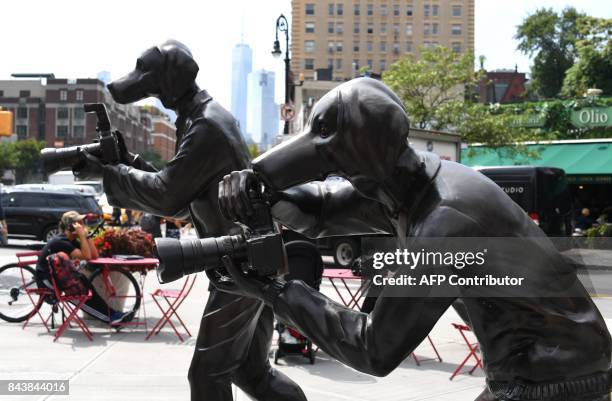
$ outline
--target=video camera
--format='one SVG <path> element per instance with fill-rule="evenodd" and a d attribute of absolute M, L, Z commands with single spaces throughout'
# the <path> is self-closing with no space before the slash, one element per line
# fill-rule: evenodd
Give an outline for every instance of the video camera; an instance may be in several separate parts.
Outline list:
<path fill-rule="evenodd" d="M 265 199 L 260 189 L 251 189 L 249 195 L 254 211 L 248 221 L 243 223 L 242 234 L 200 239 L 190 239 L 182 240 L 166 238 L 155 238 L 157 256 L 159 260 L 157 275 L 160 283 L 167 283 L 178 279 L 185 275 L 213 269 L 217 270 L 224 267 L 221 258 L 225 255 L 231 256 L 234 262 L 240 265 L 245 273 L 260 277 L 272 277 L 287 273 L 287 259 L 281 234 L 272 221 L 269 203 Z"/>
<path fill-rule="evenodd" d="M 84 112 L 95 112 L 97 117 L 97 123 L 96 130 L 99 136 L 96 142 L 86 145 L 80 145 L 64 148 L 45 148 L 41 150 L 41 158 L 44 170 L 47 174 L 51 174 L 63 169 L 78 167 L 79 163 L 84 163 L 82 152 L 85 151 L 100 158 L 106 163 L 114 164 L 120 162 L 120 152 L 118 140 L 116 134 L 111 131 L 111 126 L 106 107 L 103 103 L 84 104 Z"/>

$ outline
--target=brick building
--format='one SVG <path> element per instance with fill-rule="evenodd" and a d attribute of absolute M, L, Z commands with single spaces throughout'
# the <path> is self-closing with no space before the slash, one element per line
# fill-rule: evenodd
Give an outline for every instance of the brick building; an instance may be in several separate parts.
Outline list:
<path fill-rule="evenodd" d="M 480 103 L 509 103 L 523 100 L 526 88 L 527 77 L 525 73 L 519 73 L 516 68 L 513 70 L 507 70 L 487 71 L 485 76 L 478 86 Z"/>
<path fill-rule="evenodd" d="M 167 115 L 155 107 L 147 105 L 141 107 L 141 114 L 148 114 L 151 124 L 151 131 L 149 135 L 149 147 L 153 149 L 161 156 L 162 160 L 168 161 L 174 156 L 176 143 L 176 128 Z"/>
<path fill-rule="evenodd" d="M 315 79 L 315 71 L 323 69 L 332 70 L 331 76 L 322 79 L 340 81 L 352 78 L 360 67 L 367 66 L 372 73 L 380 74 L 403 55 L 414 54 L 418 57 L 419 47 L 442 45 L 451 48 L 460 54 L 474 49 L 474 0 L 358 0 L 354 1 L 338 0 L 292 0 L 292 40 L 291 44 L 292 60 L 292 70 L 296 75 L 303 73 L 306 80 Z"/>
<path fill-rule="evenodd" d="M 31 139 L 45 141 L 48 147 L 62 147 L 90 143 L 96 136 L 96 115 L 84 113 L 83 103 L 105 103 L 111 120 L 112 127 L 122 132 L 129 150 L 138 153 L 147 148 L 152 127 L 151 113 L 142 113 L 139 107 L 132 105 L 121 105 L 114 101 L 102 82 L 97 79 L 59 79 L 50 74 L 35 75 L 29 74 L 14 74 L 17 79 L 0 80 L 0 106 L 14 113 L 14 131 L 18 140 Z"/>

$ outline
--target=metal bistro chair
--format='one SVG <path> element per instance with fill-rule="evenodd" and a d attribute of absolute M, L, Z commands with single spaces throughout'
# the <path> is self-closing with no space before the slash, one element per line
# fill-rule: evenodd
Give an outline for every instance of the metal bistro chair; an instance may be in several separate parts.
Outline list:
<path fill-rule="evenodd" d="M 151 294 L 155 303 L 162 313 L 162 317 L 154 326 L 144 340 L 149 340 L 153 334 L 157 335 L 166 324 L 169 324 L 182 343 L 184 341 L 176 326 L 171 319 L 174 315 L 189 337 L 191 337 L 191 334 L 183 321 L 177 312 L 178 309 L 190 293 L 196 281 L 197 274 L 187 275 L 183 283 L 183 286 L 179 289 L 158 289 Z M 162 299 L 165 301 L 165 304 L 159 301 Z"/>
<path fill-rule="evenodd" d="M 40 252 L 38 251 L 29 251 L 16 253 L 17 261 L 16 265 L 23 268 L 20 271 L 23 289 L 28 299 L 31 303 L 33 307 L 33 310 L 26 319 L 23 324 L 22 329 L 25 329 L 33 317 L 38 316 L 46 330 L 50 332 L 48 323 L 51 319 L 51 328 L 54 328 L 53 310 L 45 319 L 40 311 L 47 297 L 53 297 L 54 293 L 52 289 L 44 288 L 37 288 L 36 283 L 31 281 L 31 278 L 26 278 L 24 272 L 26 267 L 36 266 Z M 30 288 L 33 283 L 34 287 Z"/>
<path fill-rule="evenodd" d="M 93 335 L 82 318 L 78 316 L 78 313 L 84 305 L 93 295 L 91 289 L 88 290 L 86 294 L 69 295 L 59 288 L 55 279 L 55 275 L 53 269 L 51 269 L 50 276 L 54 294 L 60 308 L 62 312 L 63 320 L 54 337 L 54 343 L 63 334 L 68 327 L 72 327 L 70 322 L 74 322 L 77 325 L 90 341 L 93 341 Z"/>
<path fill-rule="evenodd" d="M 481 360 L 477 353 L 479 346 L 478 342 L 471 342 L 464 333 L 472 331 L 469 326 L 462 324 L 452 323 L 453 327 L 458 330 L 468 347 L 470 351 L 463 361 L 461 363 L 455 370 L 449 379 L 452 380 L 458 375 L 469 359 L 473 357 L 476 361 L 476 364 L 469 370 L 468 374 L 472 375 L 474 371 L 479 367 L 483 369 L 482 361 Z"/>

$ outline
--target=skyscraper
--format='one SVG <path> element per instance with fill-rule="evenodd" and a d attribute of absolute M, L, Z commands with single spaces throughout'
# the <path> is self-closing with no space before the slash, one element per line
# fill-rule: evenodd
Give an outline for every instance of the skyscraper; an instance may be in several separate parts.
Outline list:
<path fill-rule="evenodd" d="M 263 69 L 251 72 L 248 77 L 248 103 L 247 130 L 248 134 L 254 142 L 259 143 L 261 147 L 265 149 L 272 143 L 274 138 L 279 134 L 279 107 L 275 102 L 275 88 L 274 86 L 275 76 L 274 72 L 268 71 Z"/>
<path fill-rule="evenodd" d="M 232 84 L 231 107 L 231 112 L 239 123 L 241 131 L 247 140 L 248 139 L 247 130 L 247 79 L 252 70 L 252 50 L 247 44 L 241 43 L 234 47 L 232 55 Z"/>

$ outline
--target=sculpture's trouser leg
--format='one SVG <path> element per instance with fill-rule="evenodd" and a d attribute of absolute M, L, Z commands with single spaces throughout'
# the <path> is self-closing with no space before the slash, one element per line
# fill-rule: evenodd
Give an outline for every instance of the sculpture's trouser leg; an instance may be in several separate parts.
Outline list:
<path fill-rule="evenodd" d="M 272 335 L 273 316 L 269 308 L 265 308 L 262 302 L 250 298 L 242 297 L 212 289 L 202 319 L 194 353 L 188 375 L 192 401 L 232 401 L 231 381 L 253 397 L 259 401 L 274 400 L 300 401 L 306 399 L 300 388 L 285 376 L 271 368 L 268 359 L 268 353 Z"/>

